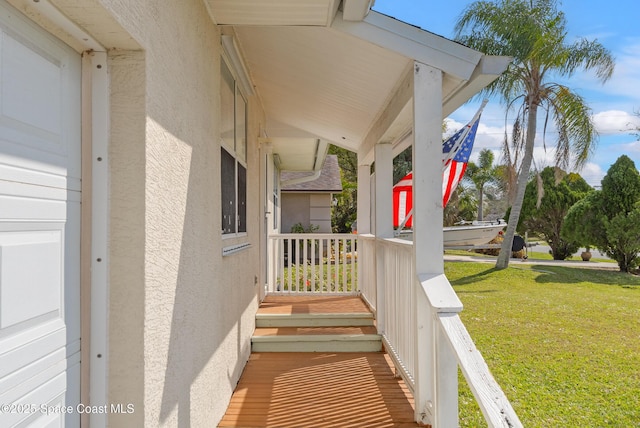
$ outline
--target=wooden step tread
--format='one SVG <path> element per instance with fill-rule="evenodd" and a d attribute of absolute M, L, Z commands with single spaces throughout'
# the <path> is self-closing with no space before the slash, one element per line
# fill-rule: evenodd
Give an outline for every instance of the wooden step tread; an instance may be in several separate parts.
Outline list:
<path fill-rule="evenodd" d="M 343 318 L 366 319 L 374 319 L 372 312 L 350 313 L 341 313 L 337 312 L 333 313 L 312 313 L 314 314 L 306 313 L 287 314 L 275 313 L 259 313 L 256 314 L 256 319 L 305 319 L 316 318 L 320 319 L 327 318 Z"/>
<path fill-rule="evenodd" d="M 335 295 L 331 296 L 315 295 L 298 296 L 292 295 L 268 295 L 261 304 L 257 312 L 259 314 L 320 314 L 343 313 L 372 313 L 362 299 L 358 296 L 339 296 Z"/>
<path fill-rule="evenodd" d="M 263 314 L 256 314 L 256 327 L 319 327 L 323 326 L 328 327 L 365 326 L 371 326 L 375 325 L 375 320 L 372 313 L 341 313 L 301 314 Z"/>
<path fill-rule="evenodd" d="M 373 335 L 377 334 L 376 328 L 372 326 L 355 326 L 351 327 L 260 327 L 255 329 L 254 336 L 286 336 L 315 335 L 355 335 L 364 334 Z"/>

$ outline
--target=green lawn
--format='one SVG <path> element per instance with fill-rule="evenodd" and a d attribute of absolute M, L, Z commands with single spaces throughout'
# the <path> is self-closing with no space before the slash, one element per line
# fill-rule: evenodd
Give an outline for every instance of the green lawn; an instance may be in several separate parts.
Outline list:
<path fill-rule="evenodd" d="M 446 273 L 465 307 L 461 317 L 496 379 L 503 388 L 525 427 L 640 427 L 640 278 L 612 271 L 551 266 L 522 265 L 497 272 L 490 264 L 449 262 L 444 265 Z M 487 426 L 465 382 L 461 377 L 460 408 L 460 426 L 465 427 Z"/>

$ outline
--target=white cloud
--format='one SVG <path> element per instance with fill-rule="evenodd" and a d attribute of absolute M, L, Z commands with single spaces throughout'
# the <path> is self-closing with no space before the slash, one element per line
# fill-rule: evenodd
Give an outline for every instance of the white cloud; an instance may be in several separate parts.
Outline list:
<path fill-rule="evenodd" d="M 579 173 L 586 182 L 590 185 L 595 187 L 600 185 L 602 179 L 606 173 L 601 166 L 595 163 L 590 162 L 585 164 L 585 165 Z"/>
<path fill-rule="evenodd" d="M 621 149 L 622 153 L 640 153 L 640 141 L 636 141 L 630 143 L 620 144 L 619 146 Z"/>
<path fill-rule="evenodd" d="M 620 110 L 609 110 L 607 111 L 599 112 L 592 117 L 596 128 L 599 133 L 604 135 L 619 134 L 629 134 L 640 127 L 640 118 L 636 115 Z"/>
<path fill-rule="evenodd" d="M 640 99 L 640 39 L 632 39 L 618 52 L 616 52 L 616 61 L 614 74 L 610 80 L 603 87 L 603 91 L 611 91 L 617 94 L 632 98 L 636 100 Z"/>

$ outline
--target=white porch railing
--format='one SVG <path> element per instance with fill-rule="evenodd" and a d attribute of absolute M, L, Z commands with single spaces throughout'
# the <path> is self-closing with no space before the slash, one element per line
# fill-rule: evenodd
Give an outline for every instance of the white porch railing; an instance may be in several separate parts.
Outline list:
<path fill-rule="evenodd" d="M 359 257 L 357 265 L 358 275 L 358 285 L 361 295 L 376 315 L 375 309 L 377 304 L 376 295 L 377 297 L 376 288 L 376 238 L 372 235 L 358 235 L 358 239 L 357 243 L 359 252 Z"/>
<path fill-rule="evenodd" d="M 268 293 L 308 294 L 315 293 L 361 294 L 376 315 L 377 324 L 388 352 L 392 357 L 397 368 L 416 398 L 416 419 L 436 427 L 458 426 L 458 366 L 464 375 L 490 427 L 521 427 L 522 425 L 507 398 L 493 377 L 458 315 L 462 307 L 449 282 L 443 274 L 417 278 L 414 264 L 413 245 L 410 241 L 377 238 L 371 235 L 333 234 L 279 234 L 270 236 Z M 382 287 L 378 288 L 378 281 L 383 281 Z M 377 289 L 385 290 L 381 296 Z"/>
<path fill-rule="evenodd" d="M 357 252 L 356 246 L 357 236 L 352 234 L 299 234 L 291 233 L 270 235 L 269 255 L 269 278 L 267 286 L 267 293 L 321 293 L 354 294 L 359 293 L 357 272 L 356 266 Z"/>
<path fill-rule="evenodd" d="M 415 397 L 422 396 L 433 397 L 433 401 L 416 405 L 417 418 L 436 427 L 458 426 L 458 381 L 457 370 L 459 366 L 490 427 L 521 427 L 522 425 L 507 398 L 491 374 L 485 362 L 458 315 L 461 307 L 453 307 L 450 303 L 458 300 L 450 284 L 443 274 L 416 279 L 413 261 L 413 251 L 411 242 L 394 239 L 361 238 L 360 268 L 364 272 L 376 272 L 376 265 L 371 265 L 372 261 L 383 264 L 382 271 L 378 265 L 377 271 L 383 273 L 380 278 L 384 283 L 385 296 L 374 296 L 376 287 L 370 283 L 374 278 L 361 285 L 363 296 L 376 310 L 384 315 L 382 334 L 385 346 Z M 425 348 L 417 348 L 420 341 L 429 345 Z M 377 256 L 364 253 L 376 252 Z M 431 393 L 423 393 L 431 387 Z M 420 385 L 421 381 L 429 385 Z"/>
<path fill-rule="evenodd" d="M 395 239 L 376 239 L 377 261 L 383 260 L 385 289 L 384 299 L 374 299 L 385 303 L 384 318 L 384 324 L 383 340 L 389 353 L 393 358 L 397 367 L 413 391 L 415 384 L 416 343 L 415 339 L 416 327 L 416 317 L 412 286 L 412 279 L 415 272 L 412 253 L 413 247 L 410 241 Z"/>

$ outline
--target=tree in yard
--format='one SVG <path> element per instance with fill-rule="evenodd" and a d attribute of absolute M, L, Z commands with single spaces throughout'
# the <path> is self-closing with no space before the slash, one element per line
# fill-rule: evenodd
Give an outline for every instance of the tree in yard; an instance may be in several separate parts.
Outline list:
<path fill-rule="evenodd" d="M 564 239 L 561 235 L 561 230 L 565 216 L 571 207 L 593 190 L 582 177 L 575 173 L 567 174 L 558 168 L 548 167 L 527 184 L 519 223 L 517 230 L 525 230 L 540 235 L 549 245 L 554 260 L 564 260 L 576 252 L 580 247 L 580 243 L 573 240 Z"/>
<path fill-rule="evenodd" d="M 412 171 L 412 147 L 410 146 L 393 159 L 393 183 L 396 184 L 410 172 Z"/>
<path fill-rule="evenodd" d="M 331 145 L 329 149 L 329 154 L 334 154 L 338 156 L 338 161 L 341 172 L 341 178 L 343 191 L 339 194 L 334 195 L 335 203 L 332 210 L 332 228 L 334 233 L 351 233 L 351 227 L 357 216 L 357 154 L 353 152 L 337 146 Z"/>
<path fill-rule="evenodd" d="M 460 182 L 451 197 L 446 207 L 444 207 L 443 214 L 443 226 L 452 226 L 458 223 L 466 221 L 472 221 L 476 215 L 477 203 L 473 189 L 467 186 L 464 182 Z"/>
<path fill-rule="evenodd" d="M 592 151 L 596 136 L 589 109 L 582 98 L 565 85 L 549 81 L 554 76 L 571 77 L 578 69 L 595 70 L 597 76 L 603 83 L 613 74 L 614 61 L 609 51 L 598 42 L 581 39 L 569 44 L 566 40 L 566 21 L 563 13 L 557 9 L 555 0 L 498 0 L 473 2 L 465 9 L 456 24 L 456 41 L 486 54 L 509 56 L 514 59 L 507 70 L 495 81 L 484 90 L 481 96 L 498 96 L 507 104 L 507 112 L 515 109 L 516 115 L 510 142 L 511 164 L 518 168 L 516 191 L 501 251 L 496 264 L 496 268 L 507 268 L 514 235 L 522 207 L 525 190 L 533 157 L 539 107 L 545 112 L 544 128 L 551 119 L 558 133 L 555 153 L 557 166 L 567 171 L 571 157 L 577 170 L 583 165 Z M 505 137 L 505 147 L 509 149 L 509 139 Z"/>
<path fill-rule="evenodd" d="M 493 164 L 494 158 L 493 152 L 489 149 L 482 149 L 479 154 L 478 163 L 469 162 L 466 173 L 469 178 L 474 184 L 478 193 L 478 203 L 477 218 L 479 221 L 483 221 L 484 215 L 483 210 L 484 206 L 485 186 L 498 181 L 498 173 Z"/>
<path fill-rule="evenodd" d="M 629 157 L 623 155 L 611 166 L 602 182 L 602 189 L 592 193 L 572 207 L 567 214 L 562 231 L 562 237 L 579 242 L 584 246 L 594 246 L 611 258 L 617 261 L 621 272 L 629 272 L 640 264 L 640 175 L 633 162 Z"/>

